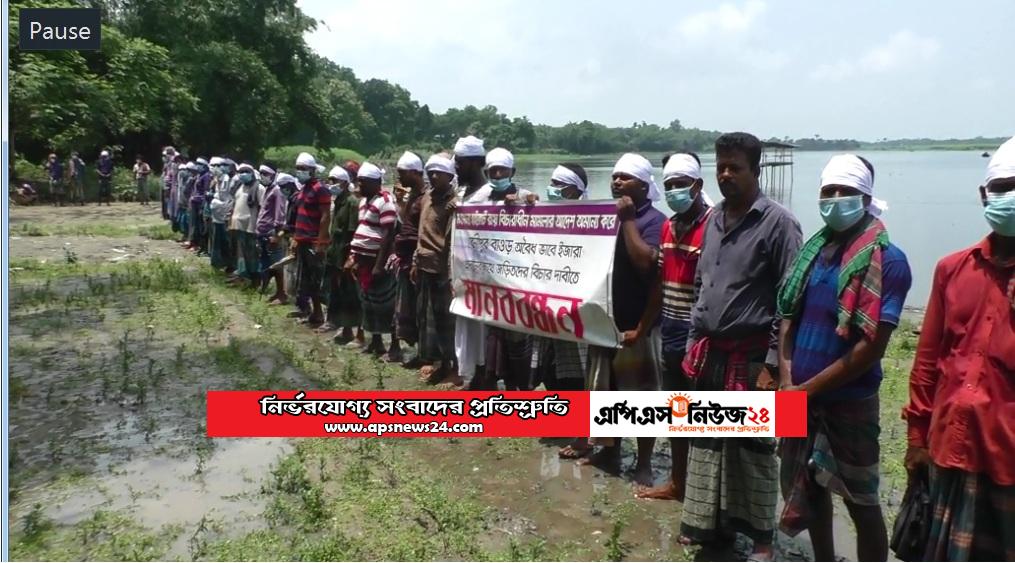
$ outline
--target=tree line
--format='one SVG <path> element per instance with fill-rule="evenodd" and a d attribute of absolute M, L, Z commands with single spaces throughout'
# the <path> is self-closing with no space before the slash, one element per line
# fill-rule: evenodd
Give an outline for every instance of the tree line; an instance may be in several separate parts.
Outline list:
<path fill-rule="evenodd" d="M 294 0 L 14 0 L 9 6 L 11 140 L 18 156 L 37 163 L 53 150 L 65 155 L 73 149 L 90 158 L 104 148 L 112 148 L 122 162 L 140 153 L 157 162 L 161 147 L 172 144 L 194 154 L 226 153 L 239 158 L 259 158 L 268 146 L 291 145 L 351 149 L 366 155 L 408 147 L 426 151 L 451 146 L 458 136 L 469 133 L 485 138 L 487 146 L 505 146 L 517 152 L 552 152 L 589 154 L 643 151 L 708 150 L 720 132 L 684 127 L 677 118 L 665 126 L 640 122 L 627 127 L 611 127 L 586 120 L 559 126 L 533 124 L 527 117 L 509 117 L 492 105 L 455 108 L 436 114 L 399 85 L 381 79 L 359 80 L 353 71 L 316 54 L 303 38 L 320 23 L 302 12 Z M 102 41 L 100 51 L 21 52 L 17 48 L 19 8 L 89 7 L 102 9 Z M 850 140 L 825 141 L 817 138 L 792 140 L 805 149 L 857 148 L 860 143 Z"/>

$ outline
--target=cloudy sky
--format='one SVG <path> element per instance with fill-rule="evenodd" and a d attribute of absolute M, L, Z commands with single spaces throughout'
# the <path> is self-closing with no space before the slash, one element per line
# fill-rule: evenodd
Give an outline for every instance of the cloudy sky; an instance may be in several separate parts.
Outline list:
<path fill-rule="evenodd" d="M 666 125 L 675 117 L 686 125 L 719 130 L 744 129 L 762 136 L 877 138 L 1007 136 L 1015 132 L 1015 2 L 998 0 L 958 3 L 953 0 L 813 2 L 802 0 L 661 1 L 627 0 L 471 0 L 299 0 L 304 12 L 322 22 L 306 40 L 321 54 L 355 71 L 360 78 L 384 78 L 406 87 L 419 102 L 440 113 L 449 107 L 492 104 L 510 116 L 525 115 L 535 122 L 557 125 L 587 119 L 615 126 L 644 121 Z"/>

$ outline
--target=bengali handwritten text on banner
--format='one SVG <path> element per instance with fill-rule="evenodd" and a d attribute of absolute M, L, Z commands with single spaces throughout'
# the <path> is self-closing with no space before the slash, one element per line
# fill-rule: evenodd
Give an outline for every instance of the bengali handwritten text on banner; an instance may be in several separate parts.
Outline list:
<path fill-rule="evenodd" d="M 455 295 L 451 310 L 454 314 L 520 332 L 609 347 L 617 346 L 619 339 L 611 314 L 610 282 L 619 223 L 614 202 L 567 202 L 563 203 L 541 203 L 529 206 L 467 205 L 460 207 L 456 215 L 453 242 L 453 271 Z"/>

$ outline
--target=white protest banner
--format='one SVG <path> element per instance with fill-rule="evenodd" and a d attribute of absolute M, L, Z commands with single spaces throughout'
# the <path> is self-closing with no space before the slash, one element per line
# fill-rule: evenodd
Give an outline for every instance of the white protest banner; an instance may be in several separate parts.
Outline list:
<path fill-rule="evenodd" d="M 619 222 L 614 201 L 539 203 L 535 205 L 462 205 L 456 212 L 452 254 L 452 272 L 455 297 L 450 310 L 454 314 L 520 332 L 607 347 L 618 347 L 619 335 L 612 320 L 611 277 Z"/>

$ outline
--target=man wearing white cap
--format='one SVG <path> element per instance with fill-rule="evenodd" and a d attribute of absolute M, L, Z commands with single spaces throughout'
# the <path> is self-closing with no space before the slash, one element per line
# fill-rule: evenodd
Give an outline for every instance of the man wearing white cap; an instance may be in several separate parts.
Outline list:
<path fill-rule="evenodd" d="M 172 216 L 171 212 L 170 199 L 177 177 L 179 165 L 175 148 L 171 146 L 168 146 L 163 149 L 162 156 L 163 161 L 162 170 L 162 210 L 163 218 L 167 220 L 171 220 Z"/>
<path fill-rule="evenodd" d="M 301 301 L 310 301 L 311 311 L 299 311 L 310 315 L 300 321 L 315 329 L 324 323 L 322 304 L 322 282 L 326 255 L 330 242 L 331 192 L 317 177 L 319 167 L 313 156 L 305 152 L 299 154 L 295 162 L 296 176 L 302 186 L 294 202 L 296 208 L 293 229 L 293 240 L 296 256 L 296 291 Z"/>
<path fill-rule="evenodd" d="M 359 223 L 359 198 L 352 192 L 349 172 L 342 167 L 334 166 L 328 174 L 328 182 L 333 201 L 331 223 L 331 241 L 326 258 L 325 281 L 328 287 L 328 304 L 325 324 L 317 330 L 320 332 L 335 331 L 334 342 L 346 345 L 354 339 L 354 331 L 359 332 L 362 342 L 362 311 L 356 279 L 343 268 L 348 258 L 352 240 Z"/>
<path fill-rule="evenodd" d="M 263 274 L 262 293 L 272 277 L 275 281 L 275 291 L 268 301 L 269 305 L 284 305 L 288 303 L 286 291 L 286 268 L 293 269 L 291 264 L 281 267 L 271 268 L 285 257 L 288 239 L 291 232 L 287 223 L 290 200 L 297 193 L 297 183 L 294 176 L 284 173 L 272 174 L 273 182 L 268 188 L 259 208 L 257 227 L 260 263 Z"/>
<path fill-rule="evenodd" d="M 450 311 L 452 296 L 450 273 L 451 231 L 455 211 L 456 195 L 453 185 L 456 172 L 454 161 L 446 154 L 435 154 L 428 159 L 425 168 L 431 187 L 422 197 L 417 246 L 413 254 L 410 278 L 417 288 L 418 357 L 425 362 L 433 361 L 434 365 L 424 365 L 421 369 L 421 381 L 447 389 L 461 388 L 463 381 L 458 372 L 455 345 L 455 317 Z"/>
<path fill-rule="evenodd" d="M 650 291 L 645 313 L 635 330 L 624 333 L 625 341 L 636 341 L 655 326 L 658 318 L 662 346 L 661 389 L 667 391 L 693 391 L 693 385 L 683 372 L 681 365 L 685 350 L 694 295 L 694 281 L 706 223 L 712 209 L 705 197 L 699 157 L 693 153 L 678 153 L 668 156 L 663 171 L 664 198 L 674 215 L 662 224 L 658 251 L 658 275 Z M 656 487 L 636 487 L 636 496 L 643 498 L 683 501 L 686 477 L 688 442 L 687 438 L 671 438 L 670 442 L 671 454 L 671 472 L 669 482 Z"/>
<path fill-rule="evenodd" d="M 688 341 L 682 369 L 700 391 L 749 390 L 759 386 L 774 388 L 779 322 L 776 309 L 778 286 L 792 265 L 801 243 L 800 225 L 790 212 L 764 195 L 760 188 L 762 143 L 755 136 L 745 133 L 730 133 L 720 136 L 715 143 L 717 179 L 724 200 L 714 209 L 706 223 L 695 279 L 696 294 L 688 334 Z M 778 467 L 775 438 L 691 438 L 680 542 L 701 544 L 730 541 L 731 534 L 742 533 L 753 541 L 752 560 L 772 560 L 775 529 L 775 510 L 778 499 Z"/>
<path fill-rule="evenodd" d="M 991 232 L 979 243 L 943 258 L 937 265 L 910 380 L 910 403 L 903 411 L 908 423 L 908 449 L 905 462 L 912 479 L 921 474 L 930 481 L 931 531 L 924 554 L 917 554 L 910 560 L 987 561 L 1015 561 L 1015 364 L 1015 137 L 1003 143 L 991 159 L 979 194 Z"/>
<path fill-rule="evenodd" d="M 475 192 L 486 184 L 486 179 L 483 172 L 486 154 L 483 140 L 470 135 L 458 139 L 454 148 L 454 157 L 459 188 L 458 198 L 462 201 L 466 201 Z"/>
<path fill-rule="evenodd" d="M 877 216 L 885 205 L 873 197 L 874 167 L 864 158 L 849 154 L 832 157 L 821 174 L 819 210 L 825 225 L 803 245 L 779 292 L 778 309 L 781 318 L 779 366 L 780 389 L 806 391 L 808 396 L 808 437 L 784 439 L 780 451 L 782 493 L 786 502 L 779 527 L 792 536 L 809 529 L 816 560 L 835 560 L 832 532 L 832 491 L 843 498 L 857 531 L 857 551 L 859 560 L 886 560 L 888 549 L 887 531 L 879 503 L 879 386 L 883 376 L 880 361 L 899 321 L 912 278 L 905 254 L 890 242 L 885 226 Z"/>
<path fill-rule="evenodd" d="M 362 352 L 380 357 L 385 353 L 382 335 L 391 334 L 391 352 L 397 348 L 397 339 L 393 333 L 397 279 L 386 267 L 392 248 L 397 220 L 398 209 L 393 195 L 382 188 L 383 170 L 369 162 L 364 162 L 359 169 L 357 177 L 361 199 L 359 207 L 359 223 L 351 244 L 351 253 L 346 262 L 345 270 L 354 273 L 358 282 L 363 312 L 363 329 L 373 334 L 370 342 Z"/>
<path fill-rule="evenodd" d="M 418 240 L 418 229 L 425 183 L 423 176 L 423 163 L 419 155 L 406 150 L 397 162 L 398 184 L 395 189 L 399 208 L 399 223 L 394 242 L 394 252 L 387 267 L 395 272 L 397 283 L 397 290 L 395 320 L 395 334 L 392 348 L 383 360 L 389 362 L 403 362 L 403 356 L 398 341 L 404 341 L 410 346 L 415 345 L 419 334 L 416 317 L 417 299 L 417 290 L 410 278 L 411 264 Z M 416 369 L 422 367 L 418 353 L 413 360 L 405 364 L 406 368 Z"/>
<path fill-rule="evenodd" d="M 184 195 L 187 190 L 187 184 L 193 176 L 194 160 L 187 162 L 181 162 L 177 169 L 177 178 L 173 182 L 173 189 L 170 193 L 170 216 L 173 222 L 173 231 L 183 234 L 176 242 L 183 243 L 187 236 L 187 222 L 184 218 L 184 212 L 185 206 L 180 205 L 184 200 Z M 188 200 L 191 197 L 187 195 Z"/>
<path fill-rule="evenodd" d="M 487 337 L 485 351 L 485 379 L 478 381 L 478 385 L 484 388 L 495 389 L 497 380 L 503 380 L 508 390 L 526 390 L 531 389 L 532 337 L 526 334 L 496 327 L 487 327 Z M 499 204 L 512 205 L 522 201 L 532 205 L 537 199 L 534 193 L 514 185 L 513 178 L 516 171 L 513 154 L 505 148 L 497 147 L 486 154 L 484 170 L 488 183 L 472 194 L 465 202 L 471 204 Z"/>
<path fill-rule="evenodd" d="M 661 193 L 655 181 L 651 163 L 640 155 L 629 153 L 620 158 L 613 169 L 611 191 L 617 202 L 617 214 L 621 224 L 616 244 L 612 279 L 613 315 L 617 330 L 622 333 L 637 329 L 648 303 L 649 290 L 655 279 L 657 264 L 656 249 L 659 245 L 662 225 L 666 220 L 665 215 L 653 207 L 653 202 L 660 199 Z M 590 390 L 654 391 L 659 389 L 659 331 L 653 326 L 626 341 L 623 349 L 619 350 L 590 346 L 588 354 L 588 377 Z M 621 439 L 594 439 L 604 446 L 602 450 L 578 462 L 592 464 L 615 472 L 620 470 L 621 454 Z M 638 452 L 634 478 L 637 485 L 652 486 L 651 462 L 653 438 L 637 438 Z"/>
<path fill-rule="evenodd" d="M 233 211 L 234 201 L 232 189 L 232 165 L 230 159 L 220 157 L 212 159 L 211 166 L 218 171 L 211 184 L 212 195 L 209 206 L 211 224 L 210 231 L 210 259 L 212 267 L 216 269 L 221 269 L 227 274 L 232 276 L 236 269 L 234 247 L 230 238 L 228 228 L 228 221 Z"/>
<path fill-rule="evenodd" d="M 204 215 L 204 207 L 211 180 L 210 164 L 208 160 L 198 157 L 195 162 L 195 178 L 190 191 L 188 203 L 189 207 L 189 249 L 200 253 L 207 251 L 207 233 Z"/>
<path fill-rule="evenodd" d="M 109 206 L 112 199 L 112 192 L 111 183 L 114 170 L 114 163 L 108 150 L 101 150 L 96 167 L 99 183 L 99 191 L 97 205 L 101 205 L 104 201 Z"/>
<path fill-rule="evenodd" d="M 250 163 L 242 163 L 237 168 L 237 172 L 232 182 L 234 205 L 229 221 L 229 231 L 236 258 L 236 283 L 250 282 L 252 288 L 257 289 L 260 285 L 260 272 L 256 236 L 257 211 L 264 189 L 260 184 L 257 172 Z"/>
<path fill-rule="evenodd" d="M 455 316 L 455 344 L 459 375 L 471 387 L 481 386 L 485 379 L 485 356 L 487 329 L 485 324 Z M 454 157 L 459 188 L 457 201 L 466 201 L 487 184 L 484 172 L 486 151 L 482 140 L 470 135 L 458 139 L 454 148 Z"/>

